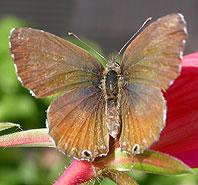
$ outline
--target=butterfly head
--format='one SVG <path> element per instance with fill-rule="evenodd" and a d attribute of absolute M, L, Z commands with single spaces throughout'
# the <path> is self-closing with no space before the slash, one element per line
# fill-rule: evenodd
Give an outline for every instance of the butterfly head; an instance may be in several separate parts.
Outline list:
<path fill-rule="evenodd" d="M 105 68 L 104 75 L 105 75 L 111 70 L 113 70 L 119 74 L 120 72 L 120 65 L 118 61 L 116 60 L 114 56 L 111 56 L 107 63 Z"/>

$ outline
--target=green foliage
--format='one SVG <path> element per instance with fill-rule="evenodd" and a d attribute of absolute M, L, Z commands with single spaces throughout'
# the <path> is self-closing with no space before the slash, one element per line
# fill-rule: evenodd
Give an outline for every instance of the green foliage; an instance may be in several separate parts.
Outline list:
<path fill-rule="evenodd" d="M 28 25 L 21 20 L 15 17 L 7 16 L 0 18 L 0 83 L 0 122 L 6 122 L 19 123 L 25 131 L 26 130 L 32 128 L 40 128 L 45 127 L 46 112 L 45 111 L 49 103 L 49 99 L 45 100 L 40 100 L 36 99 L 30 95 L 29 91 L 24 88 L 20 83 L 17 78 L 14 67 L 13 62 L 10 56 L 9 47 L 9 41 L 10 29 L 18 27 L 24 27 Z M 54 171 L 53 179 L 47 178 L 51 170 L 45 168 L 37 161 L 44 155 L 42 149 L 18 148 L 9 149 L 7 148 L 0 148 L 0 184 L 5 185 L 11 185 L 34 184 L 46 184 L 51 181 L 58 177 L 59 173 Z M 0 135 L 10 132 L 6 130 L 0 133 Z M 36 155 L 36 159 L 31 159 L 32 155 Z M 13 128 L 13 131 L 20 130 L 16 128 Z"/>
<path fill-rule="evenodd" d="M 24 129 L 33 128 L 33 127 L 37 128 L 40 127 L 42 122 L 42 127 L 44 127 L 45 119 L 45 114 L 44 110 L 47 108 L 47 104 L 41 100 L 37 100 L 31 96 L 27 90 L 21 85 L 17 78 L 12 60 L 10 56 L 9 47 L 9 37 L 11 29 L 17 27 L 22 27 L 26 26 L 24 22 L 14 17 L 4 17 L 0 19 L 0 38 L 1 42 L 0 45 L 0 122 L 11 122 L 20 123 Z"/>

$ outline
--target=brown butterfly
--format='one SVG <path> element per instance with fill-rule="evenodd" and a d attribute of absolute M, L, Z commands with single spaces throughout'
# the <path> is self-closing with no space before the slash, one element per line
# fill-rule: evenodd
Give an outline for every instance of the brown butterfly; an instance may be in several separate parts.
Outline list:
<path fill-rule="evenodd" d="M 78 159 L 93 161 L 96 157 L 106 155 L 109 151 L 109 141 L 110 137 L 117 139 L 120 145 L 122 151 L 134 155 L 142 152 L 160 138 L 160 133 L 165 124 L 166 114 L 166 104 L 162 94 L 161 90 L 165 91 L 178 76 L 181 68 L 181 60 L 187 36 L 186 25 L 182 14 L 170 14 L 155 21 L 137 36 L 127 48 L 120 63 L 114 57 L 108 61 L 105 68 L 101 64 L 97 59 L 86 51 L 73 44 L 54 35 L 43 31 L 29 28 L 17 28 L 12 30 L 10 40 L 10 51 L 20 80 L 24 86 L 31 90 L 32 94 L 38 97 L 46 97 L 61 92 L 65 93 L 53 101 L 48 109 L 47 118 L 49 133 L 58 148 L 66 154 Z"/>

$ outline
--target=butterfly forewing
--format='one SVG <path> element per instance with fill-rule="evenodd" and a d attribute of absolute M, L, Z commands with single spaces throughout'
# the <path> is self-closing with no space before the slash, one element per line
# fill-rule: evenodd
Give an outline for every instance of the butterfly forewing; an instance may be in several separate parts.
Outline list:
<path fill-rule="evenodd" d="M 166 113 L 165 103 L 160 90 L 166 90 L 175 78 L 179 75 L 181 64 L 181 59 L 184 47 L 185 41 L 187 37 L 185 22 L 182 15 L 178 14 L 173 14 L 160 18 L 149 26 L 129 45 L 124 54 L 121 63 L 121 68 L 123 76 L 125 80 L 125 85 L 122 90 L 121 107 L 122 129 L 120 139 L 120 143 L 122 151 L 125 151 L 131 154 L 142 152 L 158 139 L 161 131 L 164 126 Z"/>
<path fill-rule="evenodd" d="M 183 52 L 184 48 L 184 44 L 187 36 L 185 32 L 186 28 L 186 25 L 181 14 L 172 14 L 159 19 L 153 23 L 148 27 L 129 45 L 124 54 L 122 59 L 121 66 L 123 74 L 128 81 L 140 81 L 141 83 L 145 83 L 157 88 L 163 89 L 163 90 L 167 89 L 172 81 L 179 75 L 181 63 L 181 59 Z"/>
<path fill-rule="evenodd" d="M 23 85 L 29 89 L 38 97 L 43 97 L 51 95 L 59 92 L 66 91 L 80 87 L 86 87 L 92 84 L 98 84 L 99 81 L 102 74 L 103 68 L 99 61 L 94 57 L 90 54 L 77 46 L 58 37 L 52 34 L 39 30 L 27 28 L 17 28 L 12 31 L 10 39 L 10 43 L 11 47 L 10 49 L 17 71 L 19 77 Z"/>
<path fill-rule="evenodd" d="M 48 123 L 51 137 L 56 141 L 56 146 L 60 149 L 65 153 L 74 157 L 78 159 L 82 159 L 93 160 L 98 156 L 107 155 L 109 148 L 109 134 L 106 127 L 105 119 L 104 114 L 105 108 L 105 104 L 103 95 L 100 90 L 96 87 L 91 86 L 87 88 L 80 88 L 72 90 L 62 95 L 56 99 L 52 102 L 48 112 Z"/>

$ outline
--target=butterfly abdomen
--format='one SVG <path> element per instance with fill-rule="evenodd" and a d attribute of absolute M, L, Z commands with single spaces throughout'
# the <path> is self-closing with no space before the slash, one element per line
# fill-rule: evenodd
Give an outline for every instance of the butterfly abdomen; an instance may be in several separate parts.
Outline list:
<path fill-rule="evenodd" d="M 120 83 L 122 78 L 120 72 L 121 74 L 120 66 L 119 64 L 113 61 L 109 61 L 107 64 L 107 65 L 104 72 L 104 78 L 102 82 L 103 90 L 105 97 L 106 104 L 105 105 L 105 119 L 109 134 L 110 135 L 114 138 L 117 138 L 120 132 L 121 128 L 120 109 L 120 93 L 121 85 L 119 85 L 123 83 Z"/>

